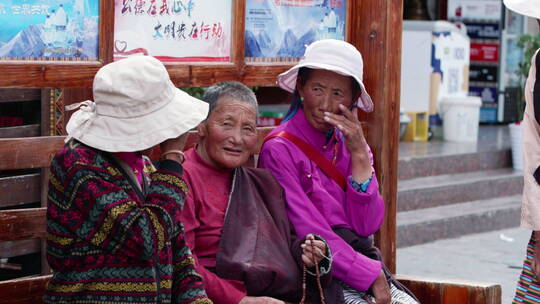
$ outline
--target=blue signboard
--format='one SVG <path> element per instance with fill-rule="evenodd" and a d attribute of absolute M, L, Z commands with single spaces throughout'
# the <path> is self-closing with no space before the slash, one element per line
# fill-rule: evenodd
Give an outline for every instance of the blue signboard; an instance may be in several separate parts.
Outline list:
<path fill-rule="evenodd" d="M 99 9 L 99 0 L 26 0 L 22 1 L 12 0 L 0 0 L 0 51 L 0 60 L 39 60 L 92 61 L 98 59 Z"/>
<path fill-rule="evenodd" d="M 480 116 L 479 121 L 483 123 L 493 123 L 497 122 L 497 118 L 498 108 L 496 107 L 486 107 L 485 105 L 481 107 L 480 112 Z"/>
<path fill-rule="evenodd" d="M 483 103 L 497 103 L 498 99 L 497 88 L 495 87 L 486 87 L 474 86 L 470 86 L 469 89 L 469 95 L 472 96 L 476 96 L 481 97 Z"/>
<path fill-rule="evenodd" d="M 468 36 L 472 39 L 499 39 L 500 37 L 499 23 L 477 23 L 467 22 L 466 27 Z"/>
<path fill-rule="evenodd" d="M 345 40 L 346 10 L 346 0 L 246 0 L 245 42 L 245 56 L 247 62 L 279 62 L 293 60 L 303 56 L 306 46 L 317 40 L 326 39 Z"/>

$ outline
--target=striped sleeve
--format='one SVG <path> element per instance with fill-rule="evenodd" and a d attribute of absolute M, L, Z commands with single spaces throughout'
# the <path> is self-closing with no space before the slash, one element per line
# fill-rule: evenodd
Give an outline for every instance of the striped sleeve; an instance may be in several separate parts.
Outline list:
<path fill-rule="evenodd" d="M 185 303 L 208 304 L 213 302 L 207 298 L 203 278 L 196 270 L 195 260 L 185 240 L 182 226 L 180 225 L 180 233 L 172 240 L 173 250 L 173 283 L 172 290 L 174 303 Z"/>

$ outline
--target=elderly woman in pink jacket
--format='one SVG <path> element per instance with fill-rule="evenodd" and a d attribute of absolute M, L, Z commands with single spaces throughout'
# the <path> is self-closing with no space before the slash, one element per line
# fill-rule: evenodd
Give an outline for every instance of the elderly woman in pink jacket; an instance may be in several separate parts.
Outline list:
<path fill-rule="evenodd" d="M 532 59 L 531 66 L 525 88 L 525 95 L 526 105 L 523 122 L 523 140 L 524 162 L 524 189 L 523 194 L 521 226 L 533 230 L 527 249 L 527 253 L 514 298 L 513 303 L 540 303 L 540 251 L 537 246 L 537 241 L 540 237 L 540 86 L 540 82 L 536 82 L 540 75 L 540 62 L 539 53 L 537 50 Z M 503 0 L 507 8 L 520 14 L 537 19 L 540 27 L 540 3 L 536 0 Z"/>
<path fill-rule="evenodd" d="M 276 128 L 266 139 L 259 158 L 259 166 L 271 170 L 284 189 L 287 203 L 287 214 L 300 238 L 311 232 L 320 235 L 328 242 L 333 256 L 333 277 L 339 280 L 343 288 L 346 303 L 369 303 L 369 296 L 373 296 L 377 303 L 390 303 L 391 299 L 401 293 L 383 269 L 378 250 L 373 245 L 370 236 L 380 228 L 384 215 L 384 203 L 379 191 L 378 181 L 373 168 L 373 158 L 357 116 L 357 108 L 366 112 L 372 111 L 373 103 L 363 84 L 363 61 L 360 52 L 348 42 L 329 39 L 315 42 L 306 48 L 304 58 L 295 66 L 278 77 L 278 83 L 281 88 L 294 94 L 294 100 L 283 124 Z M 403 303 L 415 303 L 414 299 L 402 292 Z"/>

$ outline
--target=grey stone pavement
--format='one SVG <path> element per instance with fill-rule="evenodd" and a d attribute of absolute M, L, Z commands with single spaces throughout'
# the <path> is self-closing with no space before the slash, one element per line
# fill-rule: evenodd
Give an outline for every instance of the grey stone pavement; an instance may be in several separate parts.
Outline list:
<path fill-rule="evenodd" d="M 452 279 L 482 282 L 487 282 L 500 284 L 502 288 L 502 304 L 511 303 L 525 254 L 526 247 L 531 231 L 523 228 L 514 228 L 464 236 L 459 238 L 440 240 L 425 244 L 397 249 L 397 273 L 439 279 Z"/>

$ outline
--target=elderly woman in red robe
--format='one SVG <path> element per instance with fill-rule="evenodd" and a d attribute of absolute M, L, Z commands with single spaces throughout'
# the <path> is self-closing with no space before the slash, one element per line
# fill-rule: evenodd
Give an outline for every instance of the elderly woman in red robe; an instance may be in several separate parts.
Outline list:
<path fill-rule="evenodd" d="M 197 128 L 200 139 L 196 147 L 186 151 L 184 178 L 190 189 L 181 218 L 185 228 L 186 241 L 199 262 L 197 269 L 204 279 L 208 296 L 216 303 L 270 303 L 299 302 L 303 297 L 303 292 L 307 293 L 306 302 L 322 303 L 321 297 L 325 298 L 327 303 L 335 303 L 330 281 L 330 253 L 326 244 L 320 237 L 311 234 L 302 240 L 297 239 L 287 217 L 283 192 L 279 184 L 267 169 L 246 168 L 242 167 L 255 150 L 257 143 L 257 101 L 252 91 L 239 82 L 225 82 L 214 85 L 207 90 L 204 100 L 210 104 L 209 116 Z M 302 288 L 303 280 L 308 288 Z"/>

